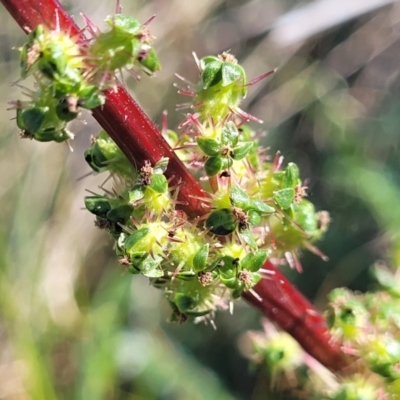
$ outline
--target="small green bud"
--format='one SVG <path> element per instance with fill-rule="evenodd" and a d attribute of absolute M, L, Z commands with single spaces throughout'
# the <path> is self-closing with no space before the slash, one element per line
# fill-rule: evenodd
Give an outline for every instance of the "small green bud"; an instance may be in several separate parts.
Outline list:
<path fill-rule="evenodd" d="M 233 213 L 230 209 L 220 209 L 212 212 L 206 220 L 205 224 L 206 228 L 210 230 L 210 232 L 219 235 L 227 235 L 231 233 L 236 229 L 237 225 L 237 221 Z"/>

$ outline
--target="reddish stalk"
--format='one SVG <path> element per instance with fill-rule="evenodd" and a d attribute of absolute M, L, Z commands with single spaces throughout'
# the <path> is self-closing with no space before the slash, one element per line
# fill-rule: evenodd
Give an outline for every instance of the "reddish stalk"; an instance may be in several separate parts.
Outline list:
<path fill-rule="evenodd" d="M 208 196 L 197 182 L 171 150 L 157 128 L 123 87 L 119 86 L 116 91 L 108 90 L 106 104 L 93 112 L 94 117 L 119 146 L 134 165 L 141 166 L 146 159 L 155 164 L 161 157 L 169 157 L 168 177 L 173 179 L 172 184 L 180 184 L 179 200 L 185 203 L 181 208 L 192 217 L 203 215 L 208 212 L 208 206 L 195 198 Z M 307 352 L 331 370 L 340 370 L 349 365 L 349 361 L 340 350 L 338 343 L 333 342 L 323 317 L 273 265 L 267 261 L 264 267 L 273 274 L 270 278 L 263 279 L 253 290 L 257 295 L 247 292 L 242 297 L 295 338 Z M 39 24 L 43 24 L 52 29 L 56 29 L 57 17 L 60 29 L 78 37 L 82 35 L 75 23 L 56 0 L 1 0 L 5 7 L 25 32 L 29 32 Z"/>

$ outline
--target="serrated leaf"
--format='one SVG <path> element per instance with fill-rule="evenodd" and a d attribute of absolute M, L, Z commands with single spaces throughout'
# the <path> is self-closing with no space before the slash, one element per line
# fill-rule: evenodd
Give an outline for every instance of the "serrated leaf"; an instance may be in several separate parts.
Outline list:
<path fill-rule="evenodd" d="M 273 192 L 273 197 L 276 202 L 280 207 L 280 208 L 284 210 L 289 209 L 293 201 L 295 193 L 293 188 L 286 188 L 284 189 L 278 190 Z"/>
<path fill-rule="evenodd" d="M 208 156 L 217 156 L 219 155 L 221 151 L 221 147 L 220 143 L 215 140 L 210 138 L 198 137 L 197 138 L 197 143 L 200 149 Z"/>

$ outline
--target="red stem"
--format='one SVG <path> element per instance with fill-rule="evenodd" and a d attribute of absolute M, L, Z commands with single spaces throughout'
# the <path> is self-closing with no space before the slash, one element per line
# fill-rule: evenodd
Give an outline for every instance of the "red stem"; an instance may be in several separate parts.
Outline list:
<path fill-rule="evenodd" d="M 95 110 L 93 114 L 101 126 L 105 129 L 134 165 L 140 166 L 147 160 L 154 164 L 162 157 L 169 157 L 168 177 L 173 179 L 172 184 L 180 184 L 179 199 L 184 203 L 181 208 L 191 217 L 200 216 L 208 212 L 208 207 L 198 198 L 209 197 L 172 151 L 155 126 L 122 86 L 118 86 L 117 90 L 107 90 L 107 100 L 104 106 Z M 340 350 L 339 344 L 333 342 L 323 317 L 273 265 L 267 261 L 263 269 L 271 271 L 271 277 L 264 279 L 253 288 L 253 292 L 247 292 L 242 296 L 251 304 L 289 333 L 299 342 L 308 353 L 332 370 L 339 370 L 349 365 L 349 361 Z M 59 28 L 73 36 L 82 37 L 79 28 L 56 0 L 1 0 L 9 12 L 26 33 L 42 24 L 52 29 L 57 28 L 57 18 Z"/>

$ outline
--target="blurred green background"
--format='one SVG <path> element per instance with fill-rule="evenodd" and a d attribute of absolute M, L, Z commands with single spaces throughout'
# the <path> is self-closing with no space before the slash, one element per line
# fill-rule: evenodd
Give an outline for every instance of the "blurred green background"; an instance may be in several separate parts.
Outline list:
<path fill-rule="evenodd" d="M 0 13 L 1 78 L 0 193 L 0 399 L 119 399 L 124 400 L 277 399 L 282 397 L 268 392 L 268 380 L 262 372 L 250 369 L 241 338 L 248 329 L 259 329 L 259 314 L 242 302 L 237 302 L 234 314 L 221 313 L 216 316 L 217 331 L 206 325 L 168 325 L 169 308 L 159 292 L 140 277 L 123 276 L 114 256 L 109 238 L 94 227 L 92 215 L 82 210 L 85 189 L 95 190 L 106 176 L 92 176 L 77 180 L 90 171 L 82 158 L 91 134 L 97 134 L 99 127 L 88 113 L 71 128 L 76 134 L 73 154 L 66 146 L 21 140 L 8 102 L 21 97 L 21 89 L 10 85 L 18 79 L 18 48 L 25 40 L 22 32 L 1 6 Z M 242 108 L 265 121 L 263 125 L 254 127 L 265 133 L 265 144 L 273 155 L 278 149 L 290 161 L 298 163 L 309 188 L 309 199 L 332 214 L 332 226 L 319 248 L 331 259 L 326 263 L 306 251 L 302 256 L 303 275 L 284 269 L 304 294 L 323 309 L 328 291 L 337 286 L 347 286 L 356 290 L 369 290 L 372 286 L 367 269 L 379 259 L 393 266 L 399 265 L 400 187 L 399 135 L 400 125 L 400 4 L 394 1 L 376 0 L 353 1 L 337 0 L 302 1 L 290 0 L 204 0 L 197 2 L 181 0 L 124 1 L 122 10 L 143 21 L 156 14 L 152 27 L 164 69 L 153 78 L 143 77 L 140 83 L 125 77 L 135 97 L 158 124 L 163 110 L 169 110 L 169 127 L 175 128 L 183 116 L 174 106 L 187 100 L 176 94 L 174 72 L 196 81 L 198 72 L 191 54 L 194 50 L 199 57 L 230 50 L 244 66 L 250 79 L 274 68 L 279 68 L 273 77 L 252 87 Z M 80 11 L 101 27 L 104 17 L 115 11 L 115 1 L 63 2 L 81 26 Z"/>

